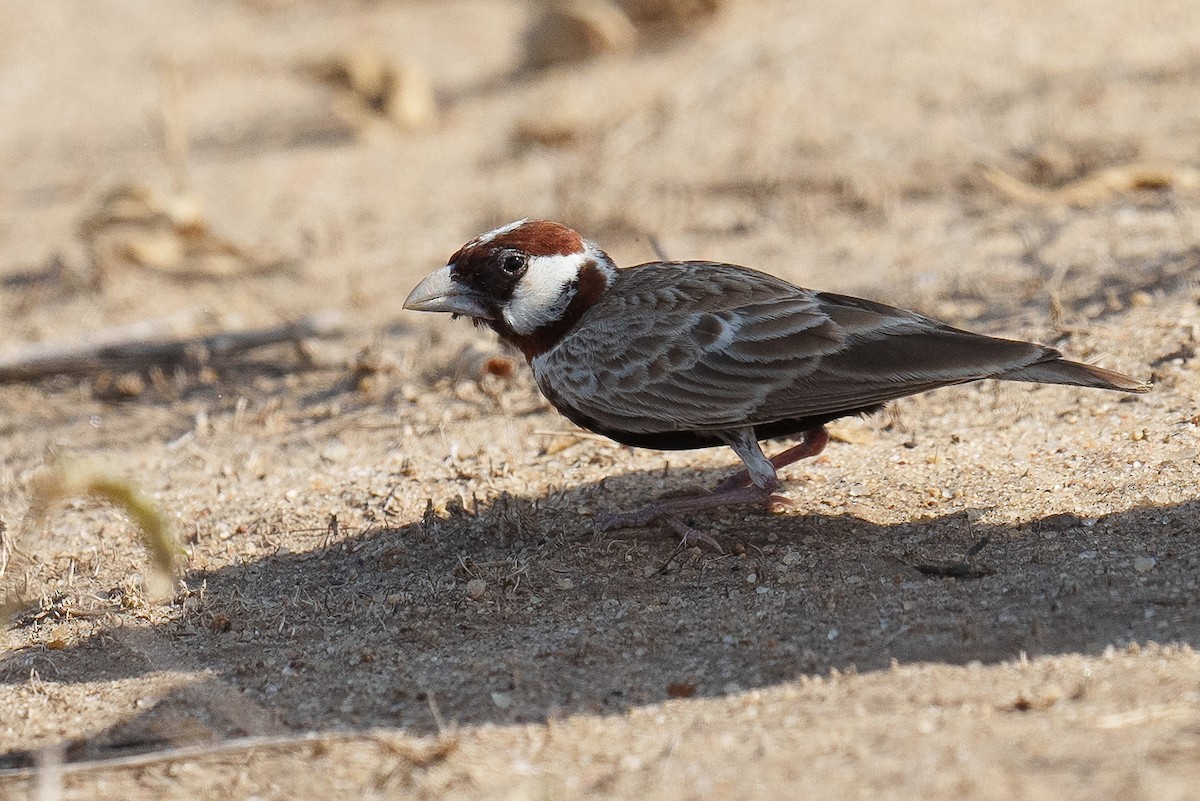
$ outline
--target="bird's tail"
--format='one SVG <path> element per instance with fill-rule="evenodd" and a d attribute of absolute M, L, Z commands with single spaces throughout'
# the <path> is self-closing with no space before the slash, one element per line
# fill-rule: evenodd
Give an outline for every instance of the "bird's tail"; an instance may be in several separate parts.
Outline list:
<path fill-rule="evenodd" d="M 1025 367 L 1000 374 L 996 377 L 1005 380 L 1071 385 L 1137 393 L 1147 392 L 1151 388 L 1150 384 L 1119 373 L 1092 365 L 1076 362 L 1060 358 L 1050 358 Z"/>

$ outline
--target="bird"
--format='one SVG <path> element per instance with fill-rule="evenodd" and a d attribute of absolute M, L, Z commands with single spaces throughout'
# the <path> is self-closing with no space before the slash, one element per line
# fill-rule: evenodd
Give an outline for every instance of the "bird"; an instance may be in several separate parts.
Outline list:
<path fill-rule="evenodd" d="M 656 500 L 634 511 L 600 514 L 595 521 L 601 531 L 665 524 L 682 535 L 682 544 L 720 546 L 716 539 L 686 523 L 683 516 L 735 504 L 765 504 L 779 499 L 779 468 L 820 454 L 830 439 L 825 426 L 834 419 L 877 412 L 890 401 L 942 387 L 987 379 L 1069 385 L 1135 393 L 1148 391 L 1147 383 L 1104 368 L 1067 359 L 1056 349 L 1035 343 L 971 333 L 912 311 L 861 298 L 804 288 L 764 272 L 732 264 L 707 261 L 656 261 L 620 269 L 604 251 L 564 224 L 542 219 L 521 219 L 475 237 L 412 289 L 403 306 L 407 310 L 448 313 L 489 328 L 523 354 L 538 386 L 551 405 L 578 426 L 632 447 L 674 450 L 729 446 L 745 466 L 708 492 Z M 799 441 L 769 458 L 759 442 L 796 437 Z"/>

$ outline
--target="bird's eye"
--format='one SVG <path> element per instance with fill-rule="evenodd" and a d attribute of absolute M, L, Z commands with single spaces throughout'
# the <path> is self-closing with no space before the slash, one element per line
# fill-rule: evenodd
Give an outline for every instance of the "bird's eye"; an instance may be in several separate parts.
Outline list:
<path fill-rule="evenodd" d="M 501 263 L 501 269 L 510 276 L 519 274 L 526 267 L 526 260 L 523 254 L 511 253 L 505 256 Z"/>

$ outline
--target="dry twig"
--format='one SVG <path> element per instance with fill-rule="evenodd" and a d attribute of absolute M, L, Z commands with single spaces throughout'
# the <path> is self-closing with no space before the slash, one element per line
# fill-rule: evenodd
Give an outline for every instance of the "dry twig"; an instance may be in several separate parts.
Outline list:
<path fill-rule="evenodd" d="M 1141 164 L 1132 164 L 1099 171 L 1092 175 L 1056 188 L 1048 188 L 1035 186 L 997 168 L 989 168 L 984 171 L 984 178 L 998 190 L 1012 200 L 1031 205 L 1085 207 L 1093 206 L 1114 196 L 1134 191 L 1157 190 L 1194 191 L 1200 189 L 1200 170 L 1190 168 Z"/>
<path fill-rule="evenodd" d="M 258 329 L 222 332 L 197 336 L 159 340 L 145 337 L 146 330 L 153 331 L 154 327 L 126 329 L 99 334 L 91 343 L 51 342 L 24 346 L 0 357 L 0 383 L 35 380 L 52 375 L 86 375 L 106 371 L 123 371 L 145 369 L 152 366 L 167 367 L 189 363 L 203 364 L 274 344 L 338 336 L 343 324 L 338 312 L 328 311 L 307 316 L 295 321 Z M 121 336 L 121 332 L 130 330 L 135 336 Z"/>

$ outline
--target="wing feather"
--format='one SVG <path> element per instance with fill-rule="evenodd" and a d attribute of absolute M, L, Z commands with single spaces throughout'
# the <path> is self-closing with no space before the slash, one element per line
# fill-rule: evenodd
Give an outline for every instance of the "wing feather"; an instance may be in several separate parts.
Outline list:
<path fill-rule="evenodd" d="M 1056 351 L 1029 343 L 992 338 L 957 330 L 915 313 L 864 300 L 803 289 L 766 274 L 730 265 L 701 262 L 651 264 L 620 271 L 613 286 L 557 346 L 534 360 L 535 374 L 549 397 L 608 428 L 636 433 L 716 429 L 852 411 L 937 387 L 993 376 L 1058 357 Z"/>

